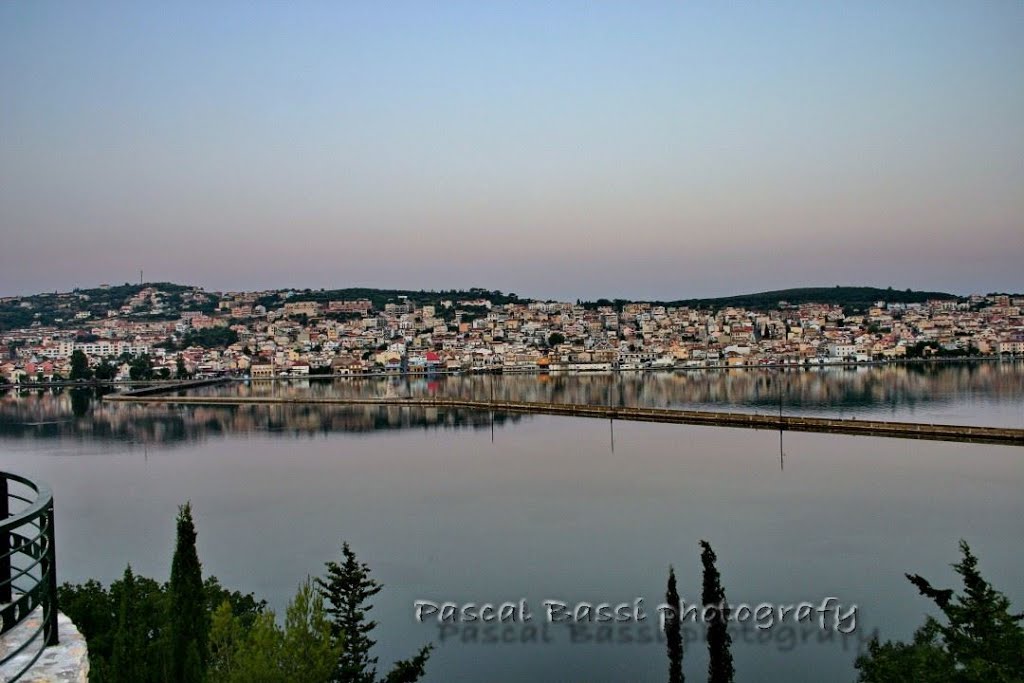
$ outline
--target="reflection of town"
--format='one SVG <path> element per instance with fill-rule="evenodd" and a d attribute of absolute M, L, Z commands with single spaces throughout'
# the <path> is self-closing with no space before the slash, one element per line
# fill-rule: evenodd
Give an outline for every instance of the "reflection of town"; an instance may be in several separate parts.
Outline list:
<path fill-rule="evenodd" d="M 1012 414 L 1024 398 L 1024 363 L 957 363 L 802 370 L 738 370 L 650 373 L 609 373 L 495 376 L 479 375 L 239 382 L 192 390 L 189 395 L 270 396 L 293 399 L 429 396 L 503 400 L 708 409 L 765 412 L 779 409 L 781 387 L 783 409 L 789 414 L 837 414 L 867 410 L 900 418 L 900 412 L 960 401 L 984 400 L 986 405 L 1004 404 Z M 183 406 L 102 402 L 91 390 L 10 390 L 0 395 L 0 437 L 62 437 L 104 439 L 144 443 L 191 441 L 227 433 L 263 432 L 294 435 L 415 428 L 488 428 L 492 422 L 490 414 L 448 409 L 418 409 L 378 406 L 301 405 Z M 494 415 L 496 425 L 525 417 Z"/>
<path fill-rule="evenodd" d="M 190 442 L 232 433 L 265 433 L 296 436 L 336 432 L 371 432 L 377 430 L 447 428 L 486 429 L 492 424 L 490 415 L 458 410 L 425 409 L 412 411 L 394 407 L 372 406 L 320 406 L 298 405 L 246 406 L 180 406 L 112 403 L 100 401 L 93 389 L 60 389 L 0 393 L 0 438 L 64 438 L 132 443 L 167 444 Z M 508 422 L 518 422 L 523 416 L 494 415 L 493 424 L 499 427 Z"/>
<path fill-rule="evenodd" d="M 794 370 L 750 369 L 680 372 L 560 374 L 542 375 L 460 375 L 431 378 L 368 378 L 328 381 L 252 382 L 198 389 L 191 394 L 333 398 L 429 396 L 495 400 L 728 410 L 764 411 L 778 409 L 781 385 L 784 408 L 788 413 L 828 413 L 866 408 L 883 409 L 905 409 L 980 396 L 992 401 L 1019 402 L 1024 394 L 1024 363 L 959 363 L 912 366 L 881 366 Z"/>

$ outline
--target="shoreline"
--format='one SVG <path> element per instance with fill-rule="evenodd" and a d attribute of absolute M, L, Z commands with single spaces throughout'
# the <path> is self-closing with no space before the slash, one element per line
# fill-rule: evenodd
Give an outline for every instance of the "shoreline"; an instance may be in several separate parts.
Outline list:
<path fill-rule="evenodd" d="M 755 364 L 657 367 L 635 368 L 604 367 L 598 368 L 492 368 L 448 370 L 435 370 L 390 372 L 386 371 L 339 374 L 324 373 L 295 375 L 279 374 L 265 377 L 231 374 L 203 376 L 188 380 L 170 379 L 132 380 L 39 381 L 0 384 L 0 391 L 13 389 L 22 390 L 54 388 L 142 387 L 166 386 L 170 389 L 184 382 L 216 380 L 226 382 L 313 380 L 321 381 L 332 380 L 475 375 L 505 375 L 522 376 L 552 374 L 560 376 L 635 373 L 682 373 L 723 370 L 756 370 L 760 369 L 816 371 L 832 369 L 852 369 L 862 367 L 901 366 L 915 366 L 937 364 L 1012 363 L 1024 362 L 1024 357 L 1008 355 L 987 356 L 818 363 L 759 363 Z"/>
<path fill-rule="evenodd" d="M 453 398 L 358 398 L 280 397 L 170 396 L 154 394 L 165 389 L 150 389 L 145 395 L 126 393 L 108 395 L 102 400 L 112 402 L 220 406 L 265 405 L 304 405 L 379 406 L 409 409 L 445 408 L 508 414 L 536 414 L 630 421 L 668 423 L 767 430 L 812 432 L 991 444 L 1024 447 L 1024 429 L 979 426 L 813 417 L 714 411 L 695 411 L 689 410 L 514 401 L 482 401 Z"/>

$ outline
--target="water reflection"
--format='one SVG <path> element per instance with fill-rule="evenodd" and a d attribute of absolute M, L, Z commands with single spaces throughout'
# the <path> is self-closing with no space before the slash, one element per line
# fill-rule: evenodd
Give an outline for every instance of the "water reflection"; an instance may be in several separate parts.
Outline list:
<path fill-rule="evenodd" d="M 138 573 L 166 578 L 173 547 L 173 520 L 179 503 L 190 499 L 198 512 L 200 553 L 206 570 L 231 586 L 266 597 L 281 612 L 296 583 L 336 553 L 340 539 L 351 540 L 387 587 L 377 604 L 382 662 L 401 657 L 427 639 L 438 644 L 427 681 L 486 680 L 664 680 L 664 645 L 633 632 L 628 641 L 599 642 L 595 631 L 574 639 L 572 630 L 552 630 L 552 642 L 489 643 L 479 630 L 441 637 L 436 624 L 416 623 L 411 612 L 415 600 L 477 602 L 510 600 L 625 601 L 644 596 L 649 606 L 661 602 L 668 564 L 676 565 L 683 599 L 699 595 L 698 539 L 713 541 L 728 594 L 735 602 L 784 604 L 833 596 L 862 608 L 856 640 L 823 642 L 815 631 L 780 630 L 773 639 L 735 637 L 737 680 L 818 681 L 823 670 L 852 680 L 855 651 L 878 627 L 883 637 L 907 639 L 922 620 L 922 603 L 903 573 L 941 571 L 963 537 L 975 547 L 993 581 L 1019 606 L 1024 592 L 1019 566 L 1024 472 L 1019 449 L 997 446 L 799 433 L 776 434 L 764 431 L 533 416 L 487 440 L 491 414 L 367 407 L 279 406 L 205 407 L 104 403 L 91 392 L 10 392 L 0 395 L 0 448 L 7 468 L 47 482 L 55 489 L 61 580 L 116 579 L 129 561 Z M 784 411 L 872 411 L 884 415 L 897 404 L 897 417 L 970 419 L 1022 424 L 1021 364 L 792 373 L 751 372 L 569 377 L 460 377 L 238 385 L 209 391 L 303 396 L 444 394 L 572 401 L 616 398 L 777 412 L 779 386 L 785 386 Z M 684 658 L 688 670 L 702 680 L 706 661 L 704 644 L 693 643 Z M 157 458 L 155 444 L 174 445 Z M 115 439 L 141 446 L 118 448 Z"/>
<path fill-rule="evenodd" d="M 578 403 L 605 405 L 724 409 L 768 412 L 778 410 L 781 395 L 786 412 L 829 413 L 912 410 L 921 407 L 970 403 L 976 400 L 1019 407 L 1024 390 L 1024 363 L 954 363 L 809 369 L 747 369 L 653 373 L 608 373 L 531 375 L 470 375 L 400 378 L 375 378 L 289 382 L 258 382 L 198 390 L 202 393 L 297 397 L 444 396 L 477 399 Z"/>
<path fill-rule="evenodd" d="M 769 412 L 1004 426 L 1020 426 L 1024 420 L 1024 363 L 964 363 L 801 370 L 737 370 L 638 374 L 532 375 L 411 377 L 239 382 L 193 390 L 192 394 L 284 397 L 289 398 L 443 396 L 464 398 Z M 531 418 L 448 409 L 414 409 L 380 406 L 314 406 L 310 405 L 186 406 L 119 404 L 100 401 L 99 389 L 56 390 L 8 391 L 0 394 L 0 438 L 70 437 L 166 444 L 199 440 L 228 433 L 263 432 L 286 435 L 420 428 L 489 428 Z M 609 439 L 614 451 L 614 424 L 610 424 Z M 784 466 L 783 443 L 780 435 L 780 467 Z"/>
<path fill-rule="evenodd" d="M 380 406 L 332 406 L 284 405 L 262 406 L 181 406 L 104 403 L 93 389 L 58 389 L 22 393 L 9 392 L 0 399 L 0 438 L 41 438 L 90 440 L 173 445 L 236 433 L 260 432 L 295 436 L 337 432 L 370 432 L 382 430 L 447 428 L 484 429 L 528 419 L 520 415 L 490 414 L 448 409 L 412 410 Z"/>

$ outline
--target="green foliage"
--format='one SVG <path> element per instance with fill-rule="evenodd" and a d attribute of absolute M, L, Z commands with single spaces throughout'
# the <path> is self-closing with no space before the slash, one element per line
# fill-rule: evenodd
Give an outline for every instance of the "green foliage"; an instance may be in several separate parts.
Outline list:
<path fill-rule="evenodd" d="M 209 683 L 270 683 L 285 680 L 278 664 L 281 657 L 282 641 L 273 613 L 259 614 L 248 629 L 243 629 L 231 612 L 230 606 L 225 602 L 214 614 L 211 632 L 211 647 L 213 659 L 208 677 Z"/>
<path fill-rule="evenodd" d="M 192 330 L 185 335 L 180 344 L 181 348 L 186 348 L 194 346 L 205 348 L 222 348 L 238 342 L 238 332 L 227 327 L 212 327 L 199 330 Z"/>
<path fill-rule="evenodd" d="M 151 359 L 148 354 L 141 354 L 130 361 L 129 373 L 131 380 L 142 381 L 153 379 L 153 368 Z"/>
<path fill-rule="evenodd" d="M 103 381 L 109 381 L 115 379 L 117 372 L 117 368 L 110 363 L 105 359 L 95 368 L 95 379 Z"/>
<path fill-rule="evenodd" d="M 171 283 L 163 283 L 127 284 L 104 288 L 78 289 L 69 294 L 44 293 L 23 297 L 0 303 L 0 331 L 30 327 L 35 322 L 45 326 L 56 325 L 58 319 L 63 319 L 64 324 L 74 324 L 73 315 L 79 312 L 91 312 L 94 318 L 105 316 L 107 310 L 120 308 L 130 298 L 146 287 L 153 287 L 168 295 L 164 298 L 169 313 L 177 310 L 181 300 L 180 293 L 191 288 Z M 69 305 L 70 309 L 61 309 L 62 305 Z"/>
<path fill-rule="evenodd" d="M 214 613 L 211 634 L 211 664 L 207 677 L 208 683 L 288 683 L 292 681 L 329 682 L 334 671 L 342 648 L 332 638 L 330 624 L 324 609 L 323 599 L 316 591 L 311 580 L 307 578 L 300 586 L 295 596 L 287 606 L 284 627 L 278 626 L 273 612 L 259 613 L 249 626 L 245 626 L 226 600 Z"/>
<path fill-rule="evenodd" d="M 611 307 L 617 312 L 621 312 L 625 304 L 630 302 L 627 300 L 618 298 L 611 300 L 605 298 L 601 298 L 594 301 L 587 301 L 579 302 L 583 307 L 591 310 L 603 307 Z"/>
<path fill-rule="evenodd" d="M 375 659 L 368 656 L 374 642 L 367 636 L 376 624 L 366 620 L 367 600 L 382 589 L 370 576 L 368 566 L 358 562 L 346 543 L 343 548 L 345 563 L 328 562 L 328 579 L 304 580 L 286 609 L 283 626 L 253 595 L 227 590 L 213 577 L 201 580 L 201 567 L 195 548 L 196 534 L 189 503 L 179 508 L 176 545 L 169 583 L 163 584 L 134 574 L 130 567 L 108 589 L 93 579 L 81 585 L 63 584 L 58 590 L 59 604 L 88 640 L 92 683 L 180 683 L 190 681 L 206 683 L 293 683 L 376 682 Z M 422 678 L 432 647 L 426 646 L 410 659 L 398 661 L 381 683 L 414 683 Z M 356 644 L 355 656 L 346 656 L 350 635 Z"/>
<path fill-rule="evenodd" d="M 928 615 L 923 626 L 917 630 L 911 643 L 871 641 L 867 654 L 858 658 L 859 681 L 870 683 L 897 681 L 969 683 L 1022 681 L 1024 677 L 1024 629 L 1021 625 L 1024 615 L 1010 613 L 1010 600 L 992 587 L 980 574 L 976 558 L 965 541 L 960 541 L 962 560 L 952 566 L 962 579 L 963 592 L 957 596 L 952 589 L 936 589 L 921 576 L 908 574 L 907 578 L 917 587 L 920 593 L 934 602 L 944 617 L 944 622 Z"/>
<path fill-rule="evenodd" d="M 177 541 L 172 563 L 170 581 L 168 586 L 170 641 L 170 665 L 173 679 L 185 683 L 200 683 L 207 656 L 207 642 L 210 616 L 206 606 L 204 586 L 201 574 L 201 566 L 196 549 L 196 533 L 192 517 L 190 502 L 180 507 L 177 522 Z"/>
<path fill-rule="evenodd" d="M 137 595 L 135 578 L 130 566 L 125 569 L 122 581 L 121 593 L 118 610 L 118 623 L 113 642 L 111 660 L 111 681 L 128 683 L 143 680 L 146 660 L 145 643 L 143 637 L 144 633 L 139 627 L 138 621 L 140 616 L 137 612 L 137 606 L 140 602 Z"/>
<path fill-rule="evenodd" d="M 368 655 L 375 642 L 369 636 L 377 623 L 367 619 L 366 613 L 373 605 L 366 605 L 367 601 L 382 590 L 383 586 L 370 577 L 368 566 L 358 561 L 347 542 L 342 545 L 343 564 L 332 561 L 326 562 L 327 578 L 317 579 L 317 584 L 328 606 L 327 611 L 332 620 L 331 628 L 333 637 L 345 643 L 345 648 L 337 664 L 336 679 L 348 683 L 371 683 L 375 681 L 377 659 Z"/>
<path fill-rule="evenodd" d="M 421 648 L 412 658 L 405 660 L 399 660 L 393 665 L 392 669 L 383 680 L 383 683 L 414 683 L 422 678 L 425 674 L 426 665 L 432 650 L 432 645 L 428 645 Z"/>
<path fill-rule="evenodd" d="M 956 358 L 976 355 L 980 352 L 975 348 L 965 349 L 947 350 L 934 341 L 921 341 L 906 347 L 905 357 L 908 359 L 933 357 L 946 358 Z"/>
<path fill-rule="evenodd" d="M 668 679 L 669 683 L 683 683 L 685 679 L 682 667 L 683 657 L 683 645 L 681 623 L 681 616 L 679 612 L 680 601 L 674 569 L 670 565 L 666 594 L 666 604 L 672 609 L 666 614 L 665 627 L 666 644 L 669 662 L 669 674 Z"/>
<path fill-rule="evenodd" d="M 796 288 L 725 297 L 698 299 L 686 299 L 670 301 L 651 301 L 652 304 L 680 307 L 705 308 L 743 307 L 756 310 L 776 309 L 780 300 L 793 304 L 818 303 L 837 305 L 854 309 L 865 309 L 880 300 L 892 303 L 923 303 L 932 299 L 957 300 L 957 295 L 940 292 L 883 289 L 872 287 L 852 287 L 836 286 L 830 287 Z M 588 308 L 596 308 L 599 302 L 586 302 L 582 305 Z M 613 302 L 601 300 L 605 306 Z"/>
<path fill-rule="evenodd" d="M 442 300 L 460 300 L 484 298 L 496 305 L 501 305 L 519 300 L 515 293 L 506 293 L 479 288 L 472 288 L 465 290 L 440 290 L 434 291 L 364 288 L 344 288 L 329 290 L 307 290 L 289 300 L 294 301 L 313 301 L 325 304 L 330 301 L 368 299 L 375 310 L 382 310 L 387 303 L 398 303 L 403 296 L 408 302 L 417 306 L 428 305 L 439 305 Z M 278 293 L 272 293 L 259 298 L 256 303 L 269 309 L 279 307 L 287 300 Z"/>
<path fill-rule="evenodd" d="M 548 340 L 548 346 L 556 346 L 565 343 L 565 335 L 559 332 L 554 332 L 549 335 Z"/>
<path fill-rule="evenodd" d="M 90 380 L 93 374 L 89 366 L 88 358 L 83 351 L 77 349 L 72 352 L 70 360 L 70 368 L 69 379 L 73 381 L 84 380 Z"/>
<path fill-rule="evenodd" d="M 166 628 L 166 588 L 149 578 L 135 576 L 128 566 L 121 580 L 113 582 L 108 591 L 100 583 L 91 580 L 81 585 L 64 584 L 58 590 L 58 599 L 62 610 L 72 619 L 88 641 L 91 670 L 90 680 L 96 683 L 137 681 L 141 682 L 166 680 L 163 667 L 164 640 Z"/>
<path fill-rule="evenodd" d="M 731 652 L 731 638 L 727 629 L 729 611 L 724 590 L 716 564 L 717 558 L 709 543 L 701 539 L 703 574 L 702 601 L 709 614 L 707 618 L 707 640 L 709 653 L 708 676 L 709 683 L 732 683 L 734 676 L 734 670 Z"/>
<path fill-rule="evenodd" d="M 81 585 L 64 584 L 57 590 L 61 609 L 72 619 L 88 641 L 91 669 L 90 679 L 93 683 L 124 682 L 161 682 L 170 680 L 168 653 L 169 619 L 168 586 L 152 579 L 134 575 L 129 566 L 121 580 L 113 582 L 108 589 L 92 579 Z M 212 605 L 225 605 L 242 629 L 248 629 L 265 608 L 265 601 L 257 602 L 252 594 L 243 594 L 224 589 L 214 577 L 209 577 L 204 584 L 204 607 L 212 612 Z"/>
<path fill-rule="evenodd" d="M 231 591 L 223 587 L 215 576 L 210 576 L 204 581 L 203 591 L 206 610 L 212 615 L 225 603 L 230 607 L 233 615 L 237 617 L 244 628 L 251 626 L 257 616 L 265 611 L 267 604 L 265 600 L 257 600 L 252 593 L 244 594 L 238 591 Z"/>
<path fill-rule="evenodd" d="M 335 642 L 343 643 L 344 647 L 337 662 L 333 680 L 342 683 L 375 683 L 377 658 L 368 654 L 375 643 L 369 636 L 377 624 L 366 616 L 372 606 L 365 603 L 382 589 L 382 585 L 370 577 L 370 572 L 367 565 L 358 561 L 347 542 L 342 544 L 343 563 L 326 562 L 327 572 L 326 578 L 317 578 L 316 583 L 327 605 L 327 613 L 331 618 L 331 632 Z M 412 683 L 422 677 L 432 646 L 428 645 L 422 648 L 412 659 L 397 661 L 392 670 L 383 680 L 389 683 Z"/>
<path fill-rule="evenodd" d="M 313 583 L 308 577 L 300 586 L 295 596 L 286 608 L 285 623 L 283 633 L 283 648 L 282 665 L 288 680 L 329 681 L 342 652 L 343 642 L 332 637 L 331 624 L 327 616 L 323 598 L 315 588 Z"/>
<path fill-rule="evenodd" d="M 90 658 L 94 665 L 98 659 L 109 658 L 112 651 L 113 638 L 116 631 L 116 609 L 110 592 L 99 582 L 91 579 L 82 584 L 63 583 L 58 589 L 58 601 L 61 611 L 69 616 L 88 641 Z"/>
<path fill-rule="evenodd" d="M 0 331 L 7 331 L 16 329 L 27 328 L 36 320 L 36 313 L 43 313 L 24 309 L 8 304 L 7 305 L 0 306 Z M 39 318 L 42 325 L 51 324 L 54 317 L 51 311 L 49 316 Z"/>

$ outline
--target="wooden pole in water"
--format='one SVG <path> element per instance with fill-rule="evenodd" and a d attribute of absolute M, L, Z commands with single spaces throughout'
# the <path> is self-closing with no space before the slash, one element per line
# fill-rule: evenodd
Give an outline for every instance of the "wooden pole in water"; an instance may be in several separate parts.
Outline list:
<path fill-rule="evenodd" d="M 618 374 L 613 368 L 612 382 L 608 392 L 609 409 L 613 409 L 612 402 L 613 396 L 618 385 Z M 611 452 L 614 453 L 614 417 L 613 413 L 609 413 L 610 438 Z"/>
<path fill-rule="evenodd" d="M 3 554 L 0 558 L 0 603 L 5 604 L 12 602 L 11 569 L 11 548 L 10 535 L 7 531 L 0 535 L 0 550 Z M 0 520 L 5 520 L 10 516 L 8 483 L 6 476 L 0 475 Z"/>
<path fill-rule="evenodd" d="M 784 471 L 783 431 L 783 386 L 781 378 L 781 370 L 780 372 L 779 385 L 778 389 L 779 405 L 779 433 L 780 455 L 780 471 Z"/>

